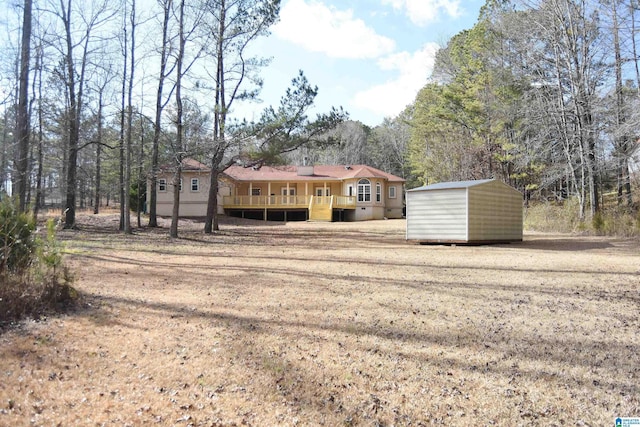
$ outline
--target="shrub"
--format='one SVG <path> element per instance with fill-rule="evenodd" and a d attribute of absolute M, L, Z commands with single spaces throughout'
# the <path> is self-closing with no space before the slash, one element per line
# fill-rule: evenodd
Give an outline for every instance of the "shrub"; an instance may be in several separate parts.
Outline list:
<path fill-rule="evenodd" d="M 562 203 L 554 202 L 548 202 L 532 203 L 525 211 L 524 224 L 526 229 L 545 232 L 556 232 L 569 233 L 579 231 L 584 226 L 579 219 L 578 214 L 579 207 L 577 199 L 569 199 Z"/>
<path fill-rule="evenodd" d="M 598 212 L 593 216 L 592 221 L 592 226 L 595 232 L 599 234 L 601 234 L 602 233 L 605 226 L 605 218 L 603 213 L 602 212 Z"/>
<path fill-rule="evenodd" d="M 63 249 L 55 236 L 55 221 L 51 218 L 47 224 L 46 235 L 41 239 L 35 232 L 35 222 L 32 215 L 19 212 L 13 201 L 5 199 L 0 205 L 0 258 L 0 324 L 28 316 L 35 316 L 68 305 L 78 297 L 77 293 L 71 285 L 72 278 L 63 263 Z"/>
<path fill-rule="evenodd" d="M 624 237 L 640 236 L 640 212 L 632 211 L 629 207 L 614 205 L 605 205 L 600 212 L 589 221 L 579 221 L 579 207 L 576 198 L 559 203 L 543 202 L 533 204 L 526 209 L 524 223 L 526 229 L 535 231 L 569 233 L 577 232 Z"/>
<path fill-rule="evenodd" d="M 140 210 L 143 211 L 145 210 L 146 190 L 146 183 L 135 182 L 130 186 L 129 199 L 130 208 L 133 212 L 138 210 L 138 204 L 141 203 Z"/>
<path fill-rule="evenodd" d="M 631 211 L 628 207 L 620 206 L 616 206 L 605 209 L 602 215 L 602 224 L 598 231 L 600 234 L 623 237 L 630 237 L 640 235 L 640 213 Z"/>
<path fill-rule="evenodd" d="M 32 215 L 18 211 L 16 202 L 9 198 L 4 198 L 0 203 L 0 275 L 7 270 L 13 273 L 19 273 L 25 270 L 29 265 L 33 257 L 33 252 L 35 248 L 35 241 L 33 236 L 33 232 L 35 228 L 35 221 Z"/>

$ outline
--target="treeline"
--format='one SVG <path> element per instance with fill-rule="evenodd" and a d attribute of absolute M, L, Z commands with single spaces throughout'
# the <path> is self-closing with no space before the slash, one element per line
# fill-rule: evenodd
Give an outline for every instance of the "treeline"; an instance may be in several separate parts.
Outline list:
<path fill-rule="evenodd" d="M 639 3 L 629 0 L 596 1 L 558 0 L 532 0 L 508 1 L 490 0 L 482 9 L 478 22 L 474 27 L 455 36 L 438 52 L 431 83 L 425 86 L 410 109 L 412 128 L 409 159 L 413 173 L 427 181 L 498 177 L 524 191 L 528 196 L 558 199 L 577 198 L 579 219 L 592 218 L 600 213 L 603 193 L 615 191 L 618 204 L 633 209 L 630 161 L 638 148 L 640 72 L 638 66 L 637 33 Z"/>
<path fill-rule="evenodd" d="M 266 35 L 279 16 L 279 0 L 203 0 L 194 3 L 181 0 L 158 0 L 141 12 L 135 0 L 88 2 L 77 0 L 38 2 L 24 0 L 23 7 L 11 10 L 3 66 L 4 106 L 0 131 L 0 193 L 10 184 L 23 209 L 37 210 L 47 202 L 57 202 L 65 213 L 65 226 L 73 227 L 76 207 L 92 206 L 96 213 L 102 203 L 116 199 L 121 207 L 121 229 L 130 231 L 128 211 L 148 202 L 149 225 L 156 226 L 155 191 L 142 197 L 147 179 L 153 183 L 161 165 L 170 165 L 174 173 L 174 198 L 178 202 L 182 158 L 195 157 L 213 170 L 205 232 L 217 229 L 216 206 L 217 176 L 232 164 L 297 163 L 368 164 L 405 178 L 409 187 L 442 181 L 496 177 L 520 189 L 528 200 L 576 200 L 576 216 L 582 221 L 598 218 L 605 196 L 613 194 L 620 209 L 636 213 L 632 160 L 637 153 L 640 122 L 640 72 L 637 47 L 638 5 L 635 0 L 487 0 L 474 27 L 455 35 L 437 54 L 433 72 L 411 106 L 373 128 L 346 119 L 346 114 L 337 109 L 310 119 L 306 116 L 318 90 L 301 74 L 294 77 L 279 106 L 269 107 L 254 124 L 232 120 L 237 103 L 258 99 L 261 86 L 260 71 L 269 61 L 249 53 L 253 41 Z M 175 211 L 170 234 L 177 235 L 177 215 Z"/>
<path fill-rule="evenodd" d="M 433 73 L 412 104 L 397 117 L 371 129 L 355 123 L 344 124 L 339 129 L 343 145 L 320 151 L 305 152 L 305 156 L 320 162 L 367 163 L 405 177 L 410 187 L 444 181 L 498 178 L 521 190 L 527 200 L 577 200 L 575 215 L 579 221 L 600 220 L 602 202 L 613 197 L 620 210 L 637 215 L 638 206 L 633 197 L 638 171 L 634 183 L 632 166 L 635 155 L 638 166 L 640 127 L 640 74 L 637 39 L 640 6 L 633 0 L 615 0 L 604 2 L 567 0 L 487 0 L 474 27 L 454 36 L 437 53 Z"/>

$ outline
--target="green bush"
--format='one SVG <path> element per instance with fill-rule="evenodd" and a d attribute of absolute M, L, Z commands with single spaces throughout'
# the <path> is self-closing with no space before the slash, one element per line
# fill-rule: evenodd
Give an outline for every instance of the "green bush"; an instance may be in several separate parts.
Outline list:
<path fill-rule="evenodd" d="M 140 208 L 141 212 L 145 210 L 146 193 L 146 183 L 135 182 L 130 186 L 129 197 L 129 202 L 131 211 L 137 212 L 139 203 L 141 204 Z"/>
<path fill-rule="evenodd" d="M 56 225 L 53 219 L 48 220 L 45 237 L 40 237 L 35 231 L 35 221 L 32 215 L 19 212 L 13 201 L 6 199 L 0 203 L 0 274 L 0 326 L 6 322 L 15 320 L 28 316 L 35 316 L 68 305 L 78 297 L 77 293 L 71 285 L 72 279 L 68 269 L 63 265 L 63 248 L 56 239 L 55 230 Z"/>
<path fill-rule="evenodd" d="M 4 198 L 0 203 L 0 274 L 6 271 L 14 273 L 19 273 L 28 268 L 33 258 L 33 254 L 35 249 L 35 240 L 32 233 L 35 229 L 35 220 L 31 214 L 19 212 L 15 200 L 8 198 Z"/>

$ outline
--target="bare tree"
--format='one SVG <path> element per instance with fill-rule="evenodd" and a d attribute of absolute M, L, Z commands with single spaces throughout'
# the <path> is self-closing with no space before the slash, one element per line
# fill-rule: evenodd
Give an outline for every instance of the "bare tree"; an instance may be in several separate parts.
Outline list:
<path fill-rule="evenodd" d="M 60 39 L 63 44 L 57 47 L 63 56 L 66 74 L 64 74 L 68 106 L 68 142 L 66 166 L 65 228 L 75 228 L 76 193 L 77 189 L 77 168 L 78 152 L 80 148 L 80 133 L 81 119 L 84 106 L 84 95 L 87 72 L 90 65 L 89 59 L 92 53 L 94 32 L 111 19 L 116 13 L 109 7 L 110 2 L 106 0 L 96 3 L 92 3 L 89 13 L 75 11 L 73 0 L 59 0 L 59 9 L 54 11 L 64 27 L 64 36 Z M 81 22 L 83 26 L 77 31 L 76 25 Z M 75 54 L 78 47 L 80 51 L 79 57 Z"/>
<path fill-rule="evenodd" d="M 278 20 L 280 0 L 208 0 L 207 5 L 211 23 L 210 31 L 215 41 L 209 55 L 215 62 L 215 75 L 211 76 L 215 83 L 214 92 L 215 96 L 213 141 L 211 149 L 211 176 L 205 229 L 205 233 L 210 233 L 214 230 L 218 230 L 217 215 L 217 199 L 219 174 L 224 171 L 234 160 L 229 157 L 232 148 L 237 155 L 239 139 L 227 136 L 227 116 L 235 101 L 256 98 L 263 81 L 255 74 L 261 66 L 266 65 L 265 61 L 255 58 L 246 58 L 248 46 L 259 37 L 268 34 L 269 27 Z"/>
<path fill-rule="evenodd" d="M 17 146 L 16 171 L 17 175 L 16 180 L 19 203 L 19 210 L 26 211 L 26 199 L 29 182 L 28 172 L 29 156 L 29 135 L 30 127 L 28 94 L 29 90 L 29 76 L 30 64 L 32 16 L 32 0 L 24 0 L 20 66 L 19 81 L 19 88 L 16 135 Z"/>
<path fill-rule="evenodd" d="M 130 221 L 130 202 L 129 193 L 131 186 L 131 163 L 133 114 L 133 105 L 132 101 L 133 95 L 135 64 L 135 57 L 136 47 L 135 36 L 137 24 L 136 19 L 136 0 L 131 0 L 131 9 L 129 17 L 129 21 L 131 32 L 130 38 L 131 44 L 129 54 L 130 63 L 128 76 L 124 77 L 128 78 L 127 101 L 127 120 L 126 143 L 124 162 L 124 177 L 123 181 L 124 191 L 124 197 L 121 201 L 123 208 L 123 230 L 126 234 L 132 232 Z"/>
<path fill-rule="evenodd" d="M 409 112 L 406 108 L 399 116 L 393 119 L 386 118 L 383 123 L 373 129 L 373 143 L 376 148 L 374 151 L 376 160 L 376 166 L 388 172 L 405 178 L 409 178 L 407 153 L 410 134 L 410 119 Z"/>
<path fill-rule="evenodd" d="M 36 60 L 35 69 L 36 75 L 34 76 L 33 89 L 33 100 L 37 99 L 38 104 L 37 123 L 37 161 L 36 184 L 36 193 L 35 202 L 33 206 L 34 217 L 37 217 L 40 209 L 44 201 L 44 197 L 42 185 L 44 156 L 44 123 L 43 100 L 43 68 L 44 52 L 40 43 L 36 50 Z"/>
<path fill-rule="evenodd" d="M 115 77 L 111 64 L 107 64 L 100 71 L 94 81 L 94 90 L 97 94 L 96 128 L 95 153 L 94 210 L 94 215 L 99 213 L 102 198 L 102 150 L 104 146 L 109 146 L 104 142 L 105 92 Z"/>
<path fill-rule="evenodd" d="M 560 141 L 569 178 L 566 182 L 571 182 L 580 203 L 580 219 L 585 219 L 587 205 L 590 209 L 590 216 L 595 217 L 600 210 L 600 181 L 602 162 L 600 153 L 602 145 L 600 123 L 596 116 L 601 103 L 599 92 L 607 71 L 606 62 L 607 51 L 599 19 L 599 4 L 582 0 L 523 0 L 518 2 L 526 10 L 515 12 L 519 19 L 513 20 L 507 36 L 512 40 L 517 40 L 521 60 L 520 70 L 529 77 L 532 84 L 529 89 L 545 100 L 540 110 L 531 112 L 546 115 L 545 120 L 553 126 L 554 132 L 551 142 Z M 548 130 L 536 125 L 534 118 L 530 116 L 532 131 L 540 136 Z"/>
<path fill-rule="evenodd" d="M 178 41 L 179 45 L 176 60 L 176 87 L 175 91 L 176 95 L 176 116 L 175 120 L 176 130 L 176 137 L 174 153 L 175 159 L 175 168 L 173 182 L 173 204 L 172 219 L 170 229 L 170 236 L 174 238 L 178 237 L 179 206 L 180 202 L 181 180 L 182 161 L 184 155 L 182 151 L 183 143 L 183 115 L 182 92 L 183 64 L 185 56 L 186 37 L 184 29 L 184 14 L 185 4 L 184 0 L 180 0 L 179 7 L 178 22 L 178 33 L 179 31 Z"/>
<path fill-rule="evenodd" d="M 150 187 L 149 222 L 149 227 L 157 227 L 157 179 L 159 164 L 159 147 L 162 130 L 161 122 L 163 111 L 171 96 L 164 100 L 163 95 L 166 77 L 171 73 L 171 69 L 167 70 L 168 66 L 167 62 L 170 51 L 169 23 L 173 5 L 173 0 L 158 0 L 159 5 L 162 7 L 162 34 L 160 50 L 160 65 L 158 79 L 158 84 L 156 94 L 156 100 L 153 141 L 152 148 L 152 155 Z"/>
<path fill-rule="evenodd" d="M 611 23 L 610 33 L 611 31 L 614 56 L 615 84 L 614 130 L 613 137 L 614 154 L 616 163 L 617 193 L 618 204 L 621 205 L 625 200 L 628 207 L 633 206 L 629 165 L 629 159 L 632 153 L 632 138 L 628 124 L 629 119 L 628 108 L 628 97 L 624 94 L 630 90 L 623 83 L 623 70 L 625 61 L 623 57 L 622 44 L 622 25 L 619 15 L 619 9 L 622 5 L 621 0 L 611 0 L 608 4 Z M 623 8 L 630 12 L 631 30 L 627 37 L 631 40 L 632 47 L 635 51 L 635 36 L 634 32 L 635 22 L 634 11 L 630 3 L 631 8 Z M 638 75 L 637 60 L 635 61 L 636 75 Z"/>

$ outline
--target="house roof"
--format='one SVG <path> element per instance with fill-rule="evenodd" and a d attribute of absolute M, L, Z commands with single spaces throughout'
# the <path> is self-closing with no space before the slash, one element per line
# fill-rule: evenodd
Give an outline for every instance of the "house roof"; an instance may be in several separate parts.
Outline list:
<path fill-rule="evenodd" d="M 458 189 L 462 189 L 484 184 L 494 181 L 496 180 L 492 179 L 485 179 L 483 180 L 455 181 L 456 182 L 443 182 L 424 186 L 412 189 L 407 191 L 416 191 L 435 190 Z"/>
<path fill-rule="evenodd" d="M 209 167 L 198 161 L 194 159 L 190 158 L 186 158 L 182 160 L 182 169 L 192 171 L 190 170 L 201 171 L 208 171 Z"/>
<path fill-rule="evenodd" d="M 204 164 L 194 159 L 190 158 L 184 158 L 181 162 L 183 172 L 195 171 L 196 172 L 209 172 L 210 168 Z M 168 171 L 172 170 L 175 166 L 172 162 L 164 165 L 163 164 L 160 168 L 161 171 Z"/>
<path fill-rule="evenodd" d="M 238 181 L 338 181 L 355 178 L 380 178 L 388 180 L 390 182 L 404 182 L 404 179 L 369 166 L 363 165 L 313 165 L 313 175 L 298 175 L 298 167 L 294 166 L 264 166 L 254 169 L 235 165 L 228 168 L 224 173 L 231 178 Z"/>

